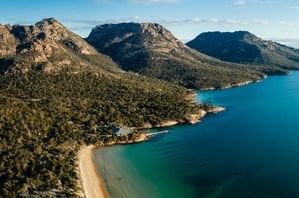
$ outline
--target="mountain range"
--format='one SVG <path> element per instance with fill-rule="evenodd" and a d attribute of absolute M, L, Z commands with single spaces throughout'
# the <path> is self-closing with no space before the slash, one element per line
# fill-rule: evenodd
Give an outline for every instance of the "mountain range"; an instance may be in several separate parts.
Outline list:
<path fill-rule="evenodd" d="M 255 81 L 263 78 L 264 74 L 260 71 L 248 67 L 244 65 L 225 62 L 198 52 L 190 48 L 174 37 L 172 33 L 162 26 L 158 24 L 150 23 L 122 23 L 120 24 L 111 24 L 101 25 L 94 28 L 86 40 L 100 52 L 110 56 L 113 60 L 119 64 L 121 68 L 127 71 L 132 71 L 147 76 L 153 77 L 181 85 L 188 88 L 199 89 L 228 87 L 249 81 Z"/>
<path fill-rule="evenodd" d="M 26 71 L 31 70 L 39 70 L 45 73 L 55 73 L 65 69 L 77 72 L 88 70 L 117 72 L 130 71 L 146 76 L 163 80 L 189 88 L 198 89 L 221 88 L 259 80 L 267 74 L 286 74 L 288 69 L 298 69 L 299 51 L 295 49 L 270 41 L 265 41 L 248 32 L 242 31 L 231 33 L 210 32 L 201 34 L 186 45 L 180 41 L 169 31 L 161 25 L 152 23 L 126 23 L 101 25 L 94 28 L 85 41 L 79 36 L 70 31 L 55 19 L 50 18 L 30 26 L 14 25 L 0 25 L 0 31 L 2 36 L 0 40 L 0 72 L 6 72 L 12 70 Z"/>
<path fill-rule="evenodd" d="M 115 124 L 136 129 L 159 126 L 165 126 L 171 123 L 194 123 L 217 108 L 210 105 L 198 104 L 194 98 L 196 93 L 185 88 L 202 89 L 223 88 L 260 80 L 267 74 L 279 73 L 284 74 L 289 69 L 297 69 L 297 50 L 269 41 L 265 42 L 251 35 L 244 41 L 240 38 L 232 47 L 227 47 L 218 54 L 232 54 L 229 60 L 237 63 L 220 60 L 225 58 L 212 54 L 215 58 L 204 54 L 192 44 L 193 49 L 182 43 L 169 31 L 159 24 L 147 23 L 126 23 L 101 25 L 94 28 L 88 37 L 84 39 L 69 30 L 60 22 L 52 18 L 47 18 L 33 25 L 0 25 L 0 177 L 0 195 L 4 197 L 43 197 L 49 195 L 56 197 L 80 197 L 81 186 L 78 178 L 77 155 L 80 148 L 86 145 L 108 145 L 133 142 L 141 136 L 139 131 L 123 137 L 119 137 L 112 133 L 112 128 Z M 225 41 L 230 46 L 229 39 L 209 39 L 205 45 L 213 49 Z"/>

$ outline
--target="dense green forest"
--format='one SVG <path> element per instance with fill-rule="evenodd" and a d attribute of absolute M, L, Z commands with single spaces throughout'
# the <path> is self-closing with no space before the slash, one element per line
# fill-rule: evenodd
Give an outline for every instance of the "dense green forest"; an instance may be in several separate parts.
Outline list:
<path fill-rule="evenodd" d="M 253 82 L 263 78 L 263 74 L 258 71 L 256 71 L 243 67 L 236 66 L 228 63 L 227 65 L 219 66 L 217 60 L 213 66 L 202 64 L 200 69 L 198 69 L 198 62 L 196 61 L 185 60 L 182 58 L 179 60 L 175 60 L 170 56 L 178 57 L 181 55 L 174 53 L 171 55 L 159 55 L 164 58 L 162 58 L 158 61 L 153 60 L 149 61 L 149 67 L 145 69 L 140 72 L 146 76 L 162 79 L 169 82 L 178 84 L 185 87 L 193 89 L 197 89 L 214 88 L 218 89 L 231 86 L 236 85 L 240 83 L 248 81 Z"/>
<path fill-rule="evenodd" d="M 187 114 L 196 111 L 200 106 L 191 102 L 186 96 L 191 92 L 181 87 L 127 73 L 104 73 L 84 72 L 76 74 L 68 72 L 62 72 L 58 74 L 44 74 L 33 71 L 26 73 L 8 73 L 0 75 L 0 174 L 0 194 L 5 197 L 52 196 L 75 196 L 79 186 L 76 171 L 76 155 L 80 145 L 101 143 L 108 140 L 102 134 L 111 134 L 110 127 L 112 123 L 127 126 L 141 126 L 145 123 L 159 124 L 162 120 L 177 119 L 184 119 Z"/>

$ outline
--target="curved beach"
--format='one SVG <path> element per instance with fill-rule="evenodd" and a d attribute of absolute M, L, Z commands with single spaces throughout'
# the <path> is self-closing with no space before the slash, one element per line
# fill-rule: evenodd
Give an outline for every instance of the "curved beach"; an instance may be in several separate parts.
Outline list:
<path fill-rule="evenodd" d="M 82 184 L 83 190 L 86 198 L 107 198 L 108 196 L 104 183 L 101 178 L 96 169 L 93 159 L 93 151 L 95 147 L 91 145 L 81 148 L 79 152 L 79 163 L 80 177 Z"/>

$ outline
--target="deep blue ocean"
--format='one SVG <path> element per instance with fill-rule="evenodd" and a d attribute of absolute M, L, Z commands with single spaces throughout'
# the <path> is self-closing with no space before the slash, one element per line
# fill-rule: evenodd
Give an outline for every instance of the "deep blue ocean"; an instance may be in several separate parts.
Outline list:
<path fill-rule="evenodd" d="M 145 143 L 126 146 L 122 146 L 100 149 L 95 153 L 99 170 L 104 178 L 111 197 L 146 198 L 164 197 L 169 198 L 299 198 L 299 72 L 293 72 L 289 75 L 270 77 L 262 82 L 225 90 L 199 92 L 198 100 L 226 107 L 226 112 L 208 116 L 196 125 L 183 125 L 169 128 L 170 133 L 157 136 Z"/>

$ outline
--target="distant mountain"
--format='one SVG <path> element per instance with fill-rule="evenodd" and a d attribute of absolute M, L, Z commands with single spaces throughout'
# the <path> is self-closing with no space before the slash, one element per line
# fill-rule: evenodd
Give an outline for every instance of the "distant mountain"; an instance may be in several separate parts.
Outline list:
<path fill-rule="evenodd" d="M 0 25 L 0 71 L 13 70 L 20 70 L 24 72 L 31 70 L 40 70 L 46 73 L 50 73 L 57 72 L 63 69 L 67 69 L 75 71 L 81 71 L 83 68 L 94 69 L 104 68 L 109 69 L 117 69 L 118 67 L 110 58 L 99 53 L 84 40 L 80 37 L 70 31 L 59 22 L 52 18 L 47 18 L 31 26 L 15 25 Z"/>
<path fill-rule="evenodd" d="M 249 32 L 245 31 L 239 31 L 235 32 L 211 32 L 203 33 L 198 36 L 193 40 L 187 43 L 188 46 L 201 52 L 220 59 L 226 61 L 245 64 L 264 65 L 277 69 L 277 67 L 287 70 L 290 69 L 299 69 L 299 50 L 290 47 L 271 41 L 263 40 L 254 35 Z M 270 73 L 272 71 L 267 71 Z"/>
<path fill-rule="evenodd" d="M 264 74 L 258 71 L 250 69 L 242 65 L 224 62 L 208 56 L 191 49 L 185 45 L 172 35 L 173 34 L 159 24 L 145 23 L 122 23 L 118 24 L 108 24 L 95 27 L 86 40 L 100 52 L 109 55 L 115 61 L 125 70 L 136 72 L 145 75 L 165 80 L 173 83 L 177 83 L 188 88 L 217 88 L 226 87 L 239 84 L 248 81 L 254 81 L 262 78 Z"/>

